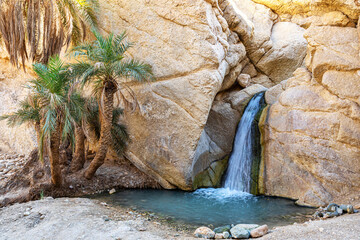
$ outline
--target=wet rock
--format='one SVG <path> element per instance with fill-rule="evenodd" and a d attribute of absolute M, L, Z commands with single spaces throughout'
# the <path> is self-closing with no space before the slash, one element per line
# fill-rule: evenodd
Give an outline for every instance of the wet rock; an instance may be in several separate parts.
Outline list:
<path fill-rule="evenodd" d="M 209 239 L 211 239 L 215 237 L 215 232 L 210 229 L 211 228 L 205 227 L 200 227 L 196 229 L 194 233 L 195 237 Z"/>
<path fill-rule="evenodd" d="M 268 230 L 268 226 L 267 225 L 263 225 L 255 229 L 251 230 L 250 234 L 252 238 L 256 238 L 264 236 L 266 233 L 267 235 Z"/>
<path fill-rule="evenodd" d="M 231 226 L 229 225 L 224 225 L 226 226 L 221 226 L 214 229 L 214 232 L 217 233 L 230 232 Z"/>
<path fill-rule="evenodd" d="M 349 214 L 354 213 L 354 207 L 351 205 L 340 205 L 339 208 L 344 212 L 349 213 L 351 213 Z"/>
<path fill-rule="evenodd" d="M 240 239 L 248 239 L 250 237 L 250 233 L 249 230 L 239 227 L 235 226 L 236 227 L 233 227 L 230 231 L 233 238 Z"/>

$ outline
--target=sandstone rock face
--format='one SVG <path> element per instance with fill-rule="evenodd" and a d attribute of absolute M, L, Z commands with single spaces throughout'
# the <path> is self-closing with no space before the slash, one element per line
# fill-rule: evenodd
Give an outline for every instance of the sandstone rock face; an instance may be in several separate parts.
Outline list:
<path fill-rule="evenodd" d="M 235 0 L 231 1 L 223 1 L 221 7 L 224 12 L 224 18 L 228 21 L 230 29 L 238 34 L 243 42 L 247 51 L 247 55 L 251 61 L 258 69 L 269 77 L 270 81 L 266 81 L 266 87 L 271 87 L 288 78 L 295 69 L 301 66 L 306 53 L 306 47 L 307 43 L 303 36 L 304 29 L 293 23 L 285 22 L 274 23 L 277 17 L 270 9 L 262 5 L 257 4 L 250 0 Z"/>
<path fill-rule="evenodd" d="M 299 14 L 303 14 L 305 13 L 311 15 L 317 15 L 327 13 L 333 11 L 339 11 L 350 17 L 352 19 L 357 19 L 359 15 L 360 11 L 360 7 L 357 1 L 351 0 L 334 0 L 329 2 L 328 0 L 319 0 L 315 1 L 311 0 L 299 0 L 295 1 L 291 0 L 255 0 L 253 1 L 264 5 L 270 8 L 279 14 L 292 14 L 290 15 Z"/>
<path fill-rule="evenodd" d="M 17 110 L 17 104 L 27 96 L 27 90 L 22 86 L 33 77 L 29 74 L 25 74 L 22 70 L 14 68 L 7 60 L 0 59 L 1 70 L 0 68 L 1 75 L 0 86 L 0 115 L 13 113 L 12 112 Z M 8 127 L 5 120 L 0 122 L 0 151 L 7 152 L 14 152 L 24 154 L 28 154 L 37 146 L 34 128 L 30 125 L 23 124 L 22 126 Z"/>
<path fill-rule="evenodd" d="M 242 115 L 247 104 L 256 93 L 268 90 L 260 85 L 253 85 L 241 91 L 235 90 L 219 94 L 214 102 L 209 114 L 208 119 L 203 132 L 202 132 L 192 165 L 193 188 L 206 187 L 219 186 L 222 175 L 226 169 L 228 157 L 232 150 L 236 129 Z M 220 167 L 225 163 L 225 167 Z"/>
<path fill-rule="evenodd" d="M 145 0 L 127 1 L 114 0 L 101 2 L 102 6 L 104 23 L 103 28 L 114 32 L 127 31 L 131 41 L 136 43 L 131 54 L 135 57 L 139 58 L 152 65 L 157 81 L 153 83 L 142 85 L 129 83 L 136 94 L 139 107 L 134 113 L 126 112 L 125 117 L 132 141 L 129 147 L 127 157 L 140 169 L 156 179 L 164 188 L 172 188 L 176 187 L 187 190 L 191 189 L 191 169 L 196 147 L 198 143 L 214 98 L 221 87 L 224 78 L 242 59 L 245 55 L 245 49 L 239 39 L 231 33 L 225 20 L 222 16 L 215 1 L 208 2 L 201 0 L 194 1 L 170 0 L 151 1 Z M 234 75 L 234 81 L 238 78 Z"/>
<path fill-rule="evenodd" d="M 278 99 L 280 95 L 286 88 L 286 86 L 287 80 L 285 80 L 280 83 L 266 91 L 265 96 L 265 100 L 267 104 L 274 104 Z"/>
<path fill-rule="evenodd" d="M 264 153 L 265 169 L 265 194 L 295 198 L 301 204 L 318 206 L 327 204 L 331 201 L 345 203 L 351 203 L 360 190 L 360 126 L 360 78 L 358 70 L 360 66 L 358 36 L 355 28 L 325 27 L 311 27 L 306 31 L 305 36 L 309 42 L 308 53 L 306 61 L 308 70 L 304 68 L 300 68 L 294 73 L 294 77 L 288 80 L 285 91 L 280 95 L 279 100 L 269 108 L 265 130 L 264 143 L 265 149 Z"/>
<path fill-rule="evenodd" d="M 273 82 L 278 83 L 290 77 L 295 70 L 302 65 L 306 52 L 307 43 L 303 35 L 305 30 L 297 25 L 293 23 L 285 22 L 279 22 L 274 25 L 272 30 L 271 39 L 272 43 L 272 47 L 260 60 L 257 64 L 257 67 L 269 77 Z"/>

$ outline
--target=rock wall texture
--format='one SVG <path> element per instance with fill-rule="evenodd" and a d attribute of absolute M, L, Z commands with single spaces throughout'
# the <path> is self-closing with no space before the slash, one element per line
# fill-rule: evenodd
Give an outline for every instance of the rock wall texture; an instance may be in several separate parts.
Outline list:
<path fill-rule="evenodd" d="M 136 166 L 156 179 L 164 188 L 178 188 L 191 190 L 191 166 L 197 144 L 205 124 L 214 98 L 221 87 L 224 76 L 245 56 L 245 50 L 242 44 L 236 38 L 230 43 L 230 31 L 216 4 L 200 0 L 195 1 L 171 0 L 150 1 L 146 0 L 127 1 L 113 0 L 101 2 L 105 20 L 104 29 L 119 32 L 125 29 L 130 36 L 130 40 L 136 42 L 132 55 L 152 64 L 158 82 L 144 85 L 129 84 L 136 93 L 139 107 L 135 112 L 126 112 L 125 117 L 131 136 L 132 141 L 127 156 Z"/>
<path fill-rule="evenodd" d="M 285 90 L 267 112 L 264 141 L 265 179 L 265 193 L 271 195 L 290 197 L 298 200 L 299 204 L 321 206 L 331 201 L 349 203 L 359 201 L 358 196 L 360 189 L 360 76 L 359 40 L 356 28 L 325 26 L 321 27 L 311 26 L 304 34 L 309 43 L 306 61 L 306 68 L 299 68 L 287 82 Z"/>
<path fill-rule="evenodd" d="M 2 58 L 0 57 L 0 115 L 8 114 L 16 110 L 18 102 L 22 100 L 26 97 L 27 93 L 26 89 L 23 86 L 32 76 L 23 72 L 22 70 L 14 68 L 7 59 Z M 36 137 L 33 127 L 24 125 L 11 128 L 7 127 L 6 121 L 0 121 L 0 151 L 12 153 L 29 154 L 36 145 Z"/>

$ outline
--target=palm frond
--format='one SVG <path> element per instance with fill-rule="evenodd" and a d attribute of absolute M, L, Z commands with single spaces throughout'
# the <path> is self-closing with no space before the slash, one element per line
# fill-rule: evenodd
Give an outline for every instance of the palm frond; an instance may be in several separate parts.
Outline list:
<path fill-rule="evenodd" d="M 14 0 L 7 0 L 5 1 L 0 1 L 0 34 L 10 58 L 11 63 L 19 67 L 19 61 L 25 70 L 25 62 L 29 56 L 31 60 L 41 62 L 46 64 L 51 56 L 58 54 L 64 46 L 68 47 L 71 41 L 75 45 L 79 44 L 81 40 L 84 40 L 86 36 L 86 30 L 93 29 L 97 29 L 98 25 L 97 14 L 99 10 L 99 0 L 28 0 L 24 1 Z"/>

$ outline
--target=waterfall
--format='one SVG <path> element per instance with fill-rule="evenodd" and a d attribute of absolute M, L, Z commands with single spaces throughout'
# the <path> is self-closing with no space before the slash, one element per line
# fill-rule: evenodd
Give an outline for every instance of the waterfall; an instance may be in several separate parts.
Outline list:
<path fill-rule="evenodd" d="M 264 92 L 257 94 L 251 99 L 246 108 L 239 124 L 238 125 L 236 134 L 232 153 L 231 153 L 223 187 L 233 190 L 237 190 L 245 192 L 250 192 L 251 182 L 251 175 L 253 158 L 254 138 L 255 132 L 254 134 L 253 122 L 257 114 L 262 107 Z"/>

